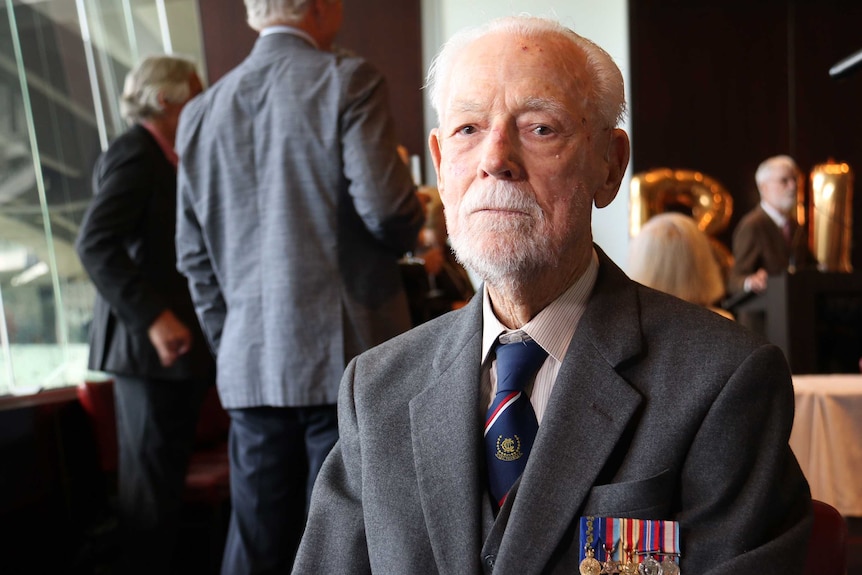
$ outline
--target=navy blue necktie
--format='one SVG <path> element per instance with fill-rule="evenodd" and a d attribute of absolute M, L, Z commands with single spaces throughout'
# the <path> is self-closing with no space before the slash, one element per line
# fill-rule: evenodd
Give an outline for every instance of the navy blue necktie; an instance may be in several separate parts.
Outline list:
<path fill-rule="evenodd" d="M 490 493 L 497 505 L 501 506 L 509 490 L 524 469 L 538 429 L 537 419 L 529 399 L 524 389 L 535 375 L 548 355 L 532 338 L 525 341 L 498 345 L 496 351 L 497 392 L 488 412 L 484 430 Z"/>

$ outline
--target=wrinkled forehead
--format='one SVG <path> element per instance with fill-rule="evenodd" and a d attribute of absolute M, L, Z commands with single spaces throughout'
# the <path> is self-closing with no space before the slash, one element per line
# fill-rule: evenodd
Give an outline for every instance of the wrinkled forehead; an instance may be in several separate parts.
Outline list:
<path fill-rule="evenodd" d="M 454 60 L 443 90 L 443 113 L 454 107 L 462 107 L 465 101 L 503 97 L 508 94 L 530 99 L 539 98 L 558 100 L 564 105 L 582 105 L 586 102 L 590 86 L 590 79 L 586 67 L 586 58 L 580 48 L 559 34 L 549 33 L 538 36 L 528 36 L 507 32 L 495 32 L 478 39 L 465 46 Z"/>

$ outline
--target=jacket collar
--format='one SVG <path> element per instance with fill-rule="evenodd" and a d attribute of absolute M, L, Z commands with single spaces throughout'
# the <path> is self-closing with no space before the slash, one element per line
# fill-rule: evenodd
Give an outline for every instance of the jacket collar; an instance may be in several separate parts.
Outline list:
<path fill-rule="evenodd" d="M 305 39 L 297 34 L 279 33 L 270 34 L 259 36 L 253 47 L 249 57 L 254 59 L 276 57 L 283 58 L 285 54 L 285 50 L 300 50 L 319 51 Z"/>
<path fill-rule="evenodd" d="M 320 49 L 317 43 L 307 32 L 296 27 L 283 25 L 275 25 L 264 28 L 260 33 L 260 37 L 263 37 L 275 34 L 286 34 L 295 36 L 303 39 L 310 45 L 316 49 Z"/>
<path fill-rule="evenodd" d="M 438 346 L 431 373 L 440 375 L 410 403 L 412 437 L 420 497 L 439 573 L 463 573 L 463 566 L 490 554 L 498 557 L 498 564 L 520 574 L 541 572 L 570 528 L 589 491 L 642 398 L 617 372 L 617 368 L 640 352 L 642 346 L 636 285 L 598 248 L 600 266 L 596 286 L 564 360 L 528 464 L 515 493 L 506 501 L 511 508 L 501 512 L 487 539 L 482 542 L 483 507 L 488 505 L 485 490 L 480 399 L 482 309 L 480 298 L 474 297 L 457 319 L 445 345 Z M 523 541 L 530 541 L 530 553 L 524 553 Z"/>
<path fill-rule="evenodd" d="M 586 498 L 642 400 L 641 395 L 619 374 L 618 369 L 641 352 L 642 344 L 637 287 L 605 254 L 598 250 L 600 258 L 599 276 L 583 317 L 561 368 L 527 466 L 510 504 L 511 510 L 502 527 L 497 524 L 485 543 L 483 554 L 495 553 L 499 564 L 510 566 L 519 575 L 542 572 L 558 547 L 568 548 L 572 534 L 570 530 Z M 530 541 L 530 553 L 523 553 L 523 541 Z"/>

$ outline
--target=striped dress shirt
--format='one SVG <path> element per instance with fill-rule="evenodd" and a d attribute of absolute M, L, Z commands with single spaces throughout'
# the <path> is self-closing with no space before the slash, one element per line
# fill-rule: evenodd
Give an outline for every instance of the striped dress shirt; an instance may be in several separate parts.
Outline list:
<path fill-rule="evenodd" d="M 483 291 L 482 389 L 486 400 L 482 414 L 484 416 L 496 393 L 496 359 L 488 359 L 497 339 L 504 343 L 518 340 L 526 335 L 533 339 L 548 353 L 548 357 L 540 368 L 528 393 L 537 418 L 540 425 L 564 357 L 580 320 L 585 310 L 588 299 L 596 280 L 598 269 L 598 257 L 594 250 L 588 269 L 560 296 L 518 330 L 507 329 L 493 313 L 487 287 Z"/>

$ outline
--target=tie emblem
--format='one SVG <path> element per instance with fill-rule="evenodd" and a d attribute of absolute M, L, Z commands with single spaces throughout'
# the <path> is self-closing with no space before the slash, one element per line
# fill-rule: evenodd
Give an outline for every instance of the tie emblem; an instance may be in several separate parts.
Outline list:
<path fill-rule="evenodd" d="M 502 461 L 514 461 L 520 458 L 523 454 L 521 450 L 521 441 L 518 435 L 511 437 L 504 438 L 501 434 L 496 441 L 496 452 L 495 456 Z"/>

